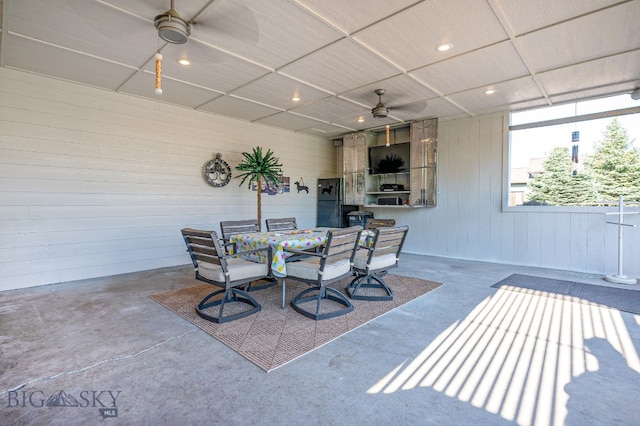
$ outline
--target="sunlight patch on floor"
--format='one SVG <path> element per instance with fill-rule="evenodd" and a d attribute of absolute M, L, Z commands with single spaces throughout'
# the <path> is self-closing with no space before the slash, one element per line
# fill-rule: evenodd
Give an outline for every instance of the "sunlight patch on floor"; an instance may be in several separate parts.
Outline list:
<path fill-rule="evenodd" d="M 569 397 L 564 387 L 585 372 L 598 370 L 598 359 L 588 350 L 588 341 L 595 338 L 604 339 L 624 358 L 629 367 L 640 374 L 640 360 L 620 312 L 603 306 L 579 302 L 577 298 L 530 290 L 518 291 L 499 290 L 495 295 L 484 300 L 465 318 L 452 324 L 413 359 L 405 361 L 392 370 L 366 392 L 372 394 L 386 394 L 423 387 L 428 387 L 522 425 L 543 424 L 562 424 L 567 414 L 566 408 Z M 639 316 L 635 316 L 636 323 L 640 323 Z"/>

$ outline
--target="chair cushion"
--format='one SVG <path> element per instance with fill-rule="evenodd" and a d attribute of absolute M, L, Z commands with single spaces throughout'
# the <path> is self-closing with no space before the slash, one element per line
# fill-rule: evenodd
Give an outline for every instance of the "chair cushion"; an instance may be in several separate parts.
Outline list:
<path fill-rule="evenodd" d="M 395 265 L 396 261 L 395 253 L 388 253 L 383 255 L 373 257 L 371 263 L 369 266 L 369 270 L 377 270 L 387 268 Z M 368 250 L 359 250 L 356 254 L 354 261 L 354 268 L 361 270 L 365 270 L 367 266 L 368 254 Z"/>
<path fill-rule="evenodd" d="M 295 278 L 296 277 L 309 280 L 318 280 L 318 271 L 320 264 L 320 258 L 316 257 L 311 257 L 295 262 L 287 263 L 287 276 Z M 349 259 L 344 259 L 335 263 L 325 265 L 323 280 L 330 280 L 350 273 L 351 267 Z"/>
<path fill-rule="evenodd" d="M 265 276 L 268 274 L 268 264 L 258 263 L 237 258 L 227 258 L 230 282 L 251 278 Z M 203 262 L 199 262 L 199 274 L 205 278 L 214 281 L 224 283 L 225 279 L 221 266 L 214 264 Z"/>

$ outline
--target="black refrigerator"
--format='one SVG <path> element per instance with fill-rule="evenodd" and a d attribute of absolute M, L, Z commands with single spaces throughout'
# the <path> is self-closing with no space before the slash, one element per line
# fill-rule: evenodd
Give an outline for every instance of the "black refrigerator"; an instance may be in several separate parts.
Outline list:
<path fill-rule="evenodd" d="M 354 205 L 344 205 L 343 200 L 344 196 L 343 181 L 341 178 L 330 178 L 326 179 L 318 179 L 317 196 L 317 227 L 329 227 L 336 228 L 348 226 L 348 212 L 357 211 L 360 206 Z"/>

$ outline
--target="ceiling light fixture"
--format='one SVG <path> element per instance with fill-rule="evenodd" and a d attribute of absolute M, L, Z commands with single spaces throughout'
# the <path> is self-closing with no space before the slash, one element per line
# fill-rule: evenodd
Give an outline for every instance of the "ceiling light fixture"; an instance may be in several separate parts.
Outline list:
<path fill-rule="evenodd" d="M 496 93 L 496 89 L 492 88 L 487 88 L 489 89 L 486 89 L 484 93 L 487 95 L 491 95 L 495 93 Z"/>
<path fill-rule="evenodd" d="M 181 65 L 186 66 L 191 65 L 191 63 L 188 59 L 184 58 L 180 59 L 179 58 L 178 63 Z"/>
<path fill-rule="evenodd" d="M 159 37 L 168 42 L 174 44 L 182 44 L 186 43 L 191 31 L 191 27 L 189 23 L 180 17 L 174 8 L 174 1 L 171 0 L 171 8 L 164 13 L 155 17 L 154 21 L 154 25 L 158 32 Z"/>
<path fill-rule="evenodd" d="M 364 117 L 360 116 L 359 118 L 358 116 L 357 122 L 360 123 L 364 122 L 365 121 Z"/>
<path fill-rule="evenodd" d="M 371 111 L 374 118 L 386 118 L 388 114 L 389 109 L 382 102 L 381 97 L 386 93 L 386 89 L 376 89 L 374 92 L 377 94 L 379 99 L 376 105 Z"/>
<path fill-rule="evenodd" d="M 298 102 L 302 99 L 299 96 L 295 95 L 290 99 L 294 102 Z"/>
<path fill-rule="evenodd" d="M 437 51 L 441 52 L 445 52 L 453 48 L 454 45 L 451 43 L 445 43 L 438 45 L 436 48 Z"/>

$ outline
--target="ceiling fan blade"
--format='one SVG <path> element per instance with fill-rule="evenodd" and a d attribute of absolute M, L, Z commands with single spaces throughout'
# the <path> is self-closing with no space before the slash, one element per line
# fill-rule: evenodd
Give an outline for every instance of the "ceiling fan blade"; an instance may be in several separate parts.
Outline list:
<path fill-rule="evenodd" d="M 390 110 L 396 110 L 408 113 L 417 114 L 423 112 L 427 107 L 427 102 L 423 100 L 407 104 L 396 106 L 389 107 Z"/>
<path fill-rule="evenodd" d="M 260 36 L 259 25 L 255 15 L 243 2 L 227 1 L 216 2 L 212 7 L 206 9 L 192 21 L 193 31 L 198 34 L 201 30 L 204 36 L 213 34 L 213 38 L 234 39 L 250 44 L 257 44 Z"/>

